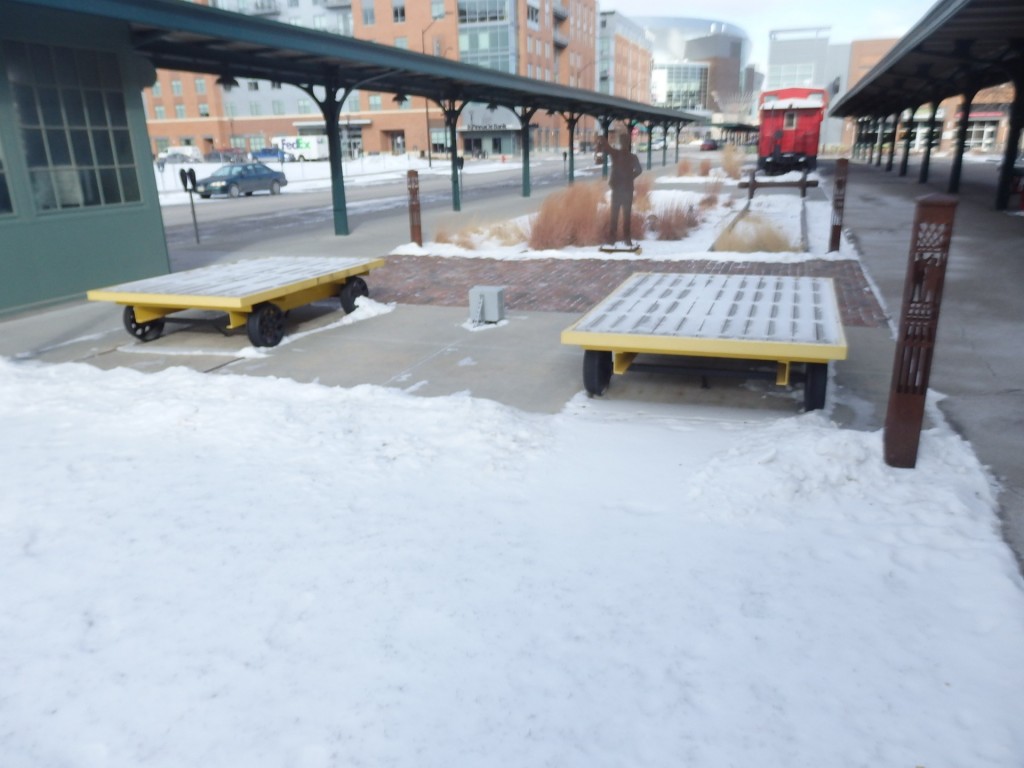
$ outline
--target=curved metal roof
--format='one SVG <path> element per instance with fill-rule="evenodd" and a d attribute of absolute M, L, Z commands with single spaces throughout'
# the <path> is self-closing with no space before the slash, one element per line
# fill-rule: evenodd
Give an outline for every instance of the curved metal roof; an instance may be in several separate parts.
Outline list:
<path fill-rule="evenodd" d="M 12 0 L 32 7 L 62 10 L 128 22 L 136 50 L 159 68 L 263 79 L 303 86 L 317 85 L 332 88 L 365 88 L 389 93 L 420 96 L 442 101 L 472 101 L 505 106 L 589 115 L 610 120 L 621 119 L 672 125 L 699 121 L 701 116 L 677 110 L 655 107 L 594 92 L 536 80 L 357 39 L 197 5 L 181 0 L 30 0 Z"/>
<path fill-rule="evenodd" d="M 834 116 L 884 116 L 960 94 L 1016 80 L 1024 82 L 1024 3 L 1020 0 L 940 0 L 861 81 L 833 103 L 830 114 Z"/>

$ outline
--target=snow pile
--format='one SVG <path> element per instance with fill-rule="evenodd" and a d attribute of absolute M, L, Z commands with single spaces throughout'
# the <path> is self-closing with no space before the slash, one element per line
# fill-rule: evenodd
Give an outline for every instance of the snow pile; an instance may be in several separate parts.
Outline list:
<path fill-rule="evenodd" d="M 0 417 L 4 424 L 0 552 L 5 585 L 0 600 L 0 753 L 5 767 L 354 766 L 958 766 L 1016 768 L 1024 751 L 1024 593 L 993 516 L 993 488 L 967 445 L 943 426 L 923 434 L 918 470 L 894 470 L 881 463 L 881 434 L 839 430 L 819 413 L 790 417 L 650 409 L 577 397 L 558 417 L 530 415 L 472 397 L 423 398 L 365 385 L 347 390 L 275 379 L 204 375 L 178 368 L 157 374 L 0 361 Z"/>

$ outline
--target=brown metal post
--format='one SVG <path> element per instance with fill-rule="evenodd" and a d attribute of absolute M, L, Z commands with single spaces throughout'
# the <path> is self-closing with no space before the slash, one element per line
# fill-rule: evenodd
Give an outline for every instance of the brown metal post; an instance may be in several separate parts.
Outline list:
<path fill-rule="evenodd" d="M 917 200 L 899 330 L 897 339 L 890 395 L 884 430 L 884 453 L 886 463 L 893 467 L 914 468 L 916 461 L 933 356 L 946 268 L 957 202 L 956 198 L 942 195 L 928 195 Z"/>
<path fill-rule="evenodd" d="M 410 234 L 412 241 L 421 246 L 423 245 L 422 234 L 419 193 L 419 186 L 418 171 L 410 169 L 407 173 L 407 186 L 409 194 L 409 206 Z"/>
<path fill-rule="evenodd" d="M 846 189 L 849 165 L 849 159 L 841 158 L 836 161 L 832 206 L 831 231 L 828 252 L 839 252 L 845 202 Z"/>

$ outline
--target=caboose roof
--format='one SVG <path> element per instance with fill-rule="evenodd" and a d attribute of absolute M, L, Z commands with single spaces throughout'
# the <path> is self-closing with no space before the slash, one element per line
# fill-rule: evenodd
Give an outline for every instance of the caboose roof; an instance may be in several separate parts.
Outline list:
<path fill-rule="evenodd" d="M 797 109 L 822 109 L 824 106 L 820 98 L 816 99 L 800 98 L 784 98 L 769 102 L 760 105 L 762 110 Z"/>

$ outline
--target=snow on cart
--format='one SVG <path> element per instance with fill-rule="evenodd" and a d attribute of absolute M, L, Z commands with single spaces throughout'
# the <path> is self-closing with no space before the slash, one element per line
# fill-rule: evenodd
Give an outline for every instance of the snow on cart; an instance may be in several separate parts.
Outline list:
<path fill-rule="evenodd" d="M 560 336 L 562 343 L 584 348 L 583 381 L 589 395 L 603 395 L 613 375 L 633 370 L 772 378 L 783 387 L 794 381 L 804 383 L 804 409 L 811 410 L 824 407 L 829 361 L 846 359 L 847 348 L 833 282 L 830 278 L 777 276 L 635 273 Z M 707 365 L 710 360 L 745 361 L 746 365 Z M 651 361 L 636 361 L 639 355 L 658 356 Z M 668 366 L 663 356 L 680 357 Z"/>
<path fill-rule="evenodd" d="M 368 295 L 368 288 L 363 276 L 386 263 L 383 259 L 370 259 L 327 257 L 268 257 L 208 266 L 87 291 L 88 300 L 113 302 L 124 306 L 123 319 L 126 330 L 134 337 L 145 342 L 159 338 L 163 331 L 166 317 L 176 312 L 193 309 L 227 312 L 229 329 L 244 327 L 253 346 L 274 347 L 283 339 L 285 313 L 294 308 L 336 296 L 347 313 L 355 310 L 357 297 Z"/>

